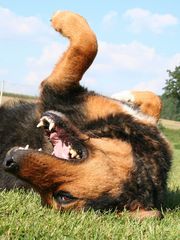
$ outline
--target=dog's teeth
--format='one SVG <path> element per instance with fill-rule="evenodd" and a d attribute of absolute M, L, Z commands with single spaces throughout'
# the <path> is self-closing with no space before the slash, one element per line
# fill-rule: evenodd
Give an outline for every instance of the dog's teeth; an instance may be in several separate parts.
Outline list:
<path fill-rule="evenodd" d="M 42 120 L 46 120 L 48 123 L 52 122 L 52 119 L 46 116 L 45 115 L 42 119 Z"/>
<path fill-rule="evenodd" d="M 42 120 L 41 119 L 37 126 L 37 128 L 44 126 L 44 124 Z"/>
<path fill-rule="evenodd" d="M 45 124 L 45 120 L 48 124 L 49 122 L 49 131 L 51 131 L 55 126 L 55 125 L 54 121 L 50 118 L 46 116 L 45 116 L 41 118 L 40 121 L 37 126 L 39 129 L 39 127 L 43 127 Z"/>
<path fill-rule="evenodd" d="M 69 154 L 70 152 L 71 158 L 75 158 L 73 157 L 77 156 L 77 153 L 74 149 L 70 149 Z"/>
<path fill-rule="evenodd" d="M 52 120 L 49 125 L 49 131 L 51 131 L 55 126 L 55 124 Z"/>
<path fill-rule="evenodd" d="M 20 150 L 24 150 L 26 148 L 20 147 L 14 151 Z"/>
<path fill-rule="evenodd" d="M 38 151 L 42 151 L 42 148 L 39 148 Z"/>
<path fill-rule="evenodd" d="M 24 146 L 26 147 L 20 147 L 16 150 L 28 150 L 29 149 L 29 145 Z"/>
<path fill-rule="evenodd" d="M 80 159 L 80 156 L 78 155 L 76 155 L 76 159 Z"/>
<path fill-rule="evenodd" d="M 74 158 L 77 154 L 78 153 L 75 152 L 71 153 L 71 158 Z"/>

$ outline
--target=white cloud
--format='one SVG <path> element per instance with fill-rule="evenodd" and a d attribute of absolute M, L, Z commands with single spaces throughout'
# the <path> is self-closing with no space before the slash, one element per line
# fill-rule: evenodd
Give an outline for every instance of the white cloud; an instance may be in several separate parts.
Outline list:
<path fill-rule="evenodd" d="M 169 61 L 169 68 L 171 69 L 175 67 L 176 66 L 180 66 L 180 53 L 178 53 L 174 55 Z"/>
<path fill-rule="evenodd" d="M 141 68 L 141 71 L 151 71 L 152 67 L 156 66 L 161 60 L 161 57 L 156 53 L 155 49 L 134 41 L 128 44 L 112 44 L 105 42 L 99 42 L 99 51 L 98 55 L 99 63 L 97 63 L 94 67 L 94 68 L 105 71 L 113 70 L 118 69 L 116 70 L 139 71 Z M 147 70 L 144 68 L 148 66 Z"/>
<path fill-rule="evenodd" d="M 157 53 L 155 49 L 142 44 L 137 42 L 132 42 L 128 44 L 112 44 L 105 42 L 99 42 L 99 52 L 96 59 L 87 75 L 87 78 L 92 78 L 97 80 L 93 82 L 94 84 L 94 89 L 97 89 L 102 92 L 109 95 L 113 93 L 118 92 L 124 90 L 132 89 L 141 90 L 150 90 L 155 92 L 159 94 L 162 93 L 162 89 L 168 76 L 167 69 L 173 69 L 180 61 L 180 53 L 170 56 L 164 57 Z M 90 85 L 87 80 L 87 85 L 92 88 L 92 84 Z M 86 81 L 83 82 L 86 84 Z"/>
<path fill-rule="evenodd" d="M 119 14 L 115 11 L 110 11 L 110 12 L 106 14 L 103 18 L 102 22 L 105 28 L 108 28 L 112 26 L 113 25 L 115 20 L 118 15 Z"/>
<path fill-rule="evenodd" d="M 157 76 L 156 79 L 152 79 L 144 81 L 142 81 L 137 84 L 132 88 L 133 90 L 146 91 L 146 90 L 148 91 L 152 91 L 158 94 L 161 94 L 162 93 L 162 89 L 164 86 L 165 81 L 166 77 L 165 73 L 163 74 L 162 75 L 162 76 L 158 78 Z"/>
<path fill-rule="evenodd" d="M 42 47 L 42 50 L 39 56 L 35 57 L 28 57 L 24 63 L 23 67 L 22 69 L 22 65 L 19 65 L 19 63 L 14 67 L 21 70 L 17 72 L 19 73 L 14 73 L 13 69 L 9 70 L 9 71 L 5 69 L 0 69 L 0 87 L 3 80 L 4 80 L 4 91 L 7 92 L 13 92 L 22 94 L 37 95 L 39 94 L 39 87 L 41 82 L 50 75 L 56 63 L 66 48 L 67 47 L 65 44 L 61 44 L 56 42 L 50 42 L 52 43 L 46 46 L 47 47 Z"/>
<path fill-rule="evenodd" d="M 157 93 L 161 93 L 168 75 L 166 70 L 174 68 L 178 63 L 180 59 L 180 53 L 171 56 L 163 57 L 157 53 L 155 49 L 137 42 L 132 42 L 128 44 L 113 44 L 105 42 L 99 42 L 99 51 L 97 57 L 92 65 L 83 78 L 82 84 L 89 88 L 108 95 L 119 91 L 131 89 L 142 90 L 151 90 Z M 43 49 L 40 56 L 36 58 L 34 57 L 28 58 L 27 63 L 28 73 L 25 78 L 25 83 L 31 86 L 39 86 L 40 82 L 50 74 L 55 64 L 67 47 L 66 45 L 54 42 L 44 48 Z"/>
<path fill-rule="evenodd" d="M 31 57 L 27 59 L 28 74 L 27 75 L 25 78 L 26 83 L 30 84 L 31 85 L 39 85 L 41 81 L 45 79 L 51 72 L 59 58 L 59 56 L 61 56 L 64 51 L 66 47 L 67 46 L 59 43 L 53 42 L 52 43 L 43 48 L 42 51 L 41 55 L 37 58 Z"/>
<path fill-rule="evenodd" d="M 0 7 L 0 38 L 3 39 L 19 37 L 38 37 L 39 40 L 43 37 L 41 36 L 47 36 L 51 35 L 53 31 L 51 32 L 50 28 L 45 25 L 42 21 L 42 20 L 34 16 L 24 17 L 26 16 L 19 16 L 14 13 L 10 10 L 6 8 Z"/>
<path fill-rule="evenodd" d="M 0 76 L 3 76 L 7 74 L 8 72 L 8 70 L 6 69 L 0 69 Z"/>
<path fill-rule="evenodd" d="M 151 79 L 147 81 L 142 81 L 138 83 L 138 84 L 133 87 L 133 89 L 138 90 L 149 90 L 153 91 L 157 93 L 161 93 L 162 88 L 165 86 L 165 80 L 168 79 L 168 75 L 167 70 L 169 70 L 173 71 L 175 68 L 175 67 L 180 65 L 180 53 L 176 53 L 178 54 L 173 55 L 169 58 L 164 58 L 161 65 L 159 67 L 160 67 L 159 71 L 157 71 L 156 77 L 155 79 Z M 156 67 L 158 68 L 158 66 Z"/>
<path fill-rule="evenodd" d="M 125 12 L 124 17 L 125 19 L 129 20 L 130 24 L 130 29 L 135 33 L 139 33 L 145 30 L 149 30 L 155 33 L 162 33 L 166 27 L 167 27 L 179 24 L 178 23 L 178 19 L 174 16 L 170 14 L 161 14 L 153 13 L 147 10 L 139 8 L 133 8 L 135 9 L 130 9 Z"/>

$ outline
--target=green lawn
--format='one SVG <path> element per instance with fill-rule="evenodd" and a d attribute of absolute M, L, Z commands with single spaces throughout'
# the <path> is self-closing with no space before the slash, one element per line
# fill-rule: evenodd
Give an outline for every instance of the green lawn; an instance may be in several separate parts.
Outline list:
<path fill-rule="evenodd" d="M 173 164 L 168 183 L 169 191 L 167 195 L 164 213 L 164 218 L 161 220 L 155 220 L 149 219 L 142 222 L 129 218 L 125 212 L 122 217 L 118 217 L 115 213 L 110 213 L 102 214 L 91 211 L 85 213 L 81 212 L 80 213 L 74 212 L 59 213 L 51 209 L 44 208 L 41 206 L 39 196 L 31 192 L 27 194 L 22 191 L 0 192 L 0 239 L 13 239 L 11 240 L 20 239 L 44 239 L 52 240 L 57 239 L 76 239 L 80 240 L 87 239 L 87 240 L 92 239 L 103 240 L 108 239 L 118 239 L 129 240 L 133 239 L 150 240 L 171 240 L 180 239 L 180 131 L 175 130 L 163 129 L 165 134 L 171 142 L 174 150 L 174 157 Z"/>

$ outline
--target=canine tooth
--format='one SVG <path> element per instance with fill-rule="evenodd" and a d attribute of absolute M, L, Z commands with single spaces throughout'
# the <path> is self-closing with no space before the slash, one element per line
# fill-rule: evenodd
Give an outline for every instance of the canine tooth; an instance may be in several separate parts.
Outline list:
<path fill-rule="evenodd" d="M 76 152 L 72 153 L 71 154 L 71 158 L 74 158 L 76 156 Z"/>
<path fill-rule="evenodd" d="M 45 115 L 42 119 L 42 120 L 46 120 L 48 123 L 52 122 L 52 119 L 46 116 Z"/>
<path fill-rule="evenodd" d="M 44 120 L 48 122 L 49 124 L 51 119 L 49 117 L 45 116 L 44 116 L 40 119 L 40 123 L 42 123 L 44 127 Z"/>
<path fill-rule="evenodd" d="M 46 116 L 45 116 L 41 118 L 40 121 L 37 126 L 39 129 L 39 127 L 43 127 L 45 123 L 44 121 L 47 121 L 49 124 L 49 129 L 50 131 L 54 128 L 55 124 L 53 120 L 50 118 Z"/>
<path fill-rule="evenodd" d="M 29 149 L 29 145 L 24 146 L 26 147 L 17 147 L 19 148 L 15 150 L 17 151 L 18 150 L 28 150 Z"/>
<path fill-rule="evenodd" d="M 55 124 L 53 120 L 50 118 L 46 116 L 45 115 L 42 119 L 42 121 L 46 120 L 49 124 L 53 124 L 51 123 Z"/>
<path fill-rule="evenodd" d="M 78 155 L 77 154 L 76 159 L 80 159 L 80 156 Z"/>
<path fill-rule="evenodd" d="M 77 153 L 74 149 L 70 149 L 69 154 L 70 152 L 71 158 L 74 158 L 77 154 Z"/>
<path fill-rule="evenodd" d="M 42 151 L 42 148 L 39 148 L 38 151 Z"/>
<path fill-rule="evenodd" d="M 49 127 L 49 131 L 50 131 L 55 127 L 55 123 L 52 121 L 51 120 Z"/>
<path fill-rule="evenodd" d="M 41 121 L 37 124 L 37 128 L 44 126 L 44 124 L 42 120 L 39 120 Z"/>
<path fill-rule="evenodd" d="M 23 147 L 20 147 L 14 151 L 20 150 L 24 150 L 24 148 Z"/>

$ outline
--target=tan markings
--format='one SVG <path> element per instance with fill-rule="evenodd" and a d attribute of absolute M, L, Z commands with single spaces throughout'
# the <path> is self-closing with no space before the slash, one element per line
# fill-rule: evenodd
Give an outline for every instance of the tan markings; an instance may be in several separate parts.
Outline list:
<path fill-rule="evenodd" d="M 86 99 L 85 106 L 86 116 L 87 116 L 89 120 L 96 120 L 100 118 L 104 118 L 109 115 L 115 116 L 116 115 L 122 113 L 130 115 L 134 117 L 134 120 L 135 118 L 137 122 L 146 124 L 150 125 L 154 125 L 156 122 L 154 118 L 149 115 L 146 115 L 140 112 L 139 114 L 136 110 L 134 110 L 130 107 L 129 107 L 118 101 L 104 97 L 104 96 L 97 95 L 95 96 L 90 96 Z"/>
<path fill-rule="evenodd" d="M 125 113 L 130 115 L 134 117 L 133 118 L 140 122 L 145 123 L 143 124 L 147 124 L 156 125 L 157 121 L 157 119 L 156 118 L 149 115 L 145 114 L 141 111 L 138 110 L 140 109 L 134 109 L 130 106 L 126 105 L 128 104 L 123 104 L 123 110 Z"/>
<path fill-rule="evenodd" d="M 85 196 L 90 199 L 98 198 L 103 192 L 107 192 L 110 196 L 115 197 L 120 193 L 123 184 L 129 177 L 130 172 L 131 172 L 133 167 L 132 150 L 130 145 L 124 142 L 117 140 L 113 140 L 109 141 L 109 139 L 90 139 L 90 144 L 93 149 L 89 158 L 83 165 L 82 169 L 80 173 L 80 178 L 75 182 L 77 184 L 69 183 L 64 186 L 71 191 L 76 195 L 80 197 Z"/>
<path fill-rule="evenodd" d="M 95 57 L 97 52 L 97 41 L 95 35 L 84 18 L 77 14 L 67 11 L 62 12 L 58 11 L 52 18 L 52 25 L 54 29 L 70 40 L 70 45 L 68 49 L 63 56 L 56 65 L 53 71 L 46 81 L 52 86 L 53 86 L 57 89 L 63 90 L 67 88 L 72 85 L 77 84 L 81 79 L 85 71 L 88 69 Z"/>
<path fill-rule="evenodd" d="M 132 91 L 133 96 L 134 94 L 135 99 L 135 103 L 138 104 L 142 112 L 148 115 L 155 117 L 158 122 L 160 115 L 162 107 L 162 103 L 160 97 L 159 97 L 155 94 L 153 92 L 145 91 Z"/>
<path fill-rule="evenodd" d="M 86 101 L 85 104 L 85 110 L 87 114 L 89 120 L 94 120 L 102 117 L 103 118 L 111 114 L 114 115 L 115 115 L 124 111 L 120 103 L 102 96 L 98 96 L 98 95 L 96 96 L 89 96 Z"/>
<path fill-rule="evenodd" d="M 159 97 L 153 93 L 148 91 L 123 91 L 112 95 L 112 98 L 129 103 L 136 105 L 138 105 L 141 111 L 135 110 L 131 107 L 127 105 L 124 105 L 124 110 L 136 118 L 143 121 L 143 122 L 155 125 L 159 119 L 162 106 L 162 105 L 161 101 Z"/>
<path fill-rule="evenodd" d="M 41 196 L 46 203 L 56 208 L 58 207 L 51 198 L 54 191 L 56 192 L 62 190 L 70 193 L 79 199 L 65 208 L 74 206 L 78 208 L 82 207 L 86 200 L 91 199 L 95 199 L 106 193 L 113 197 L 117 197 L 122 191 L 123 184 L 129 179 L 134 165 L 131 146 L 129 144 L 119 140 L 99 139 L 90 139 L 89 144 L 89 157 L 84 162 L 75 164 L 55 158 L 49 155 L 45 155 L 37 153 L 27 154 L 29 155 L 22 160 L 19 176 L 26 180 L 40 192 Z"/>

